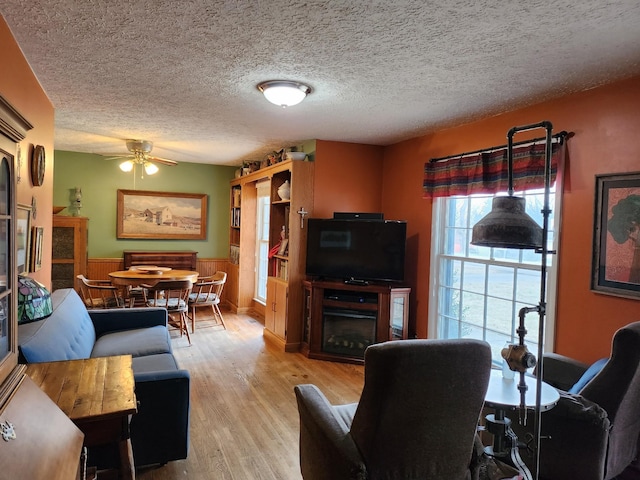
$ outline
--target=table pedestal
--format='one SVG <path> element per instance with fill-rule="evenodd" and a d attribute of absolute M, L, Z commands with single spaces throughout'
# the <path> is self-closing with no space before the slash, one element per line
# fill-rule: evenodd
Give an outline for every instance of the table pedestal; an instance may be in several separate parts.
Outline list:
<path fill-rule="evenodd" d="M 532 480 L 533 477 L 530 471 L 520 456 L 519 451 L 518 439 L 515 433 L 511 428 L 511 420 L 505 416 L 504 409 L 496 409 L 495 414 L 489 414 L 485 417 L 486 423 L 486 430 L 494 436 L 493 441 L 493 445 L 485 447 L 485 453 L 490 456 L 497 458 L 510 464 L 516 468 L 522 475 L 524 480 Z"/>
<path fill-rule="evenodd" d="M 533 477 L 529 469 L 522 460 L 520 456 L 517 436 L 511 427 L 511 420 L 504 415 L 507 410 L 517 411 L 524 402 L 524 408 L 531 410 L 535 408 L 536 402 L 537 381 L 535 377 L 525 376 L 524 379 L 527 386 L 523 400 L 518 389 L 518 382 L 513 379 L 505 379 L 499 370 L 492 370 L 488 388 L 485 398 L 485 407 L 494 409 L 495 413 L 486 416 L 486 430 L 494 435 L 492 446 L 486 447 L 485 452 L 489 455 L 505 461 L 517 468 L 525 480 L 531 480 Z M 549 384 L 541 382 L 541 390 L 540 411 L 545 411 L 555 406 L 559 399 L 559 392 Z"/>

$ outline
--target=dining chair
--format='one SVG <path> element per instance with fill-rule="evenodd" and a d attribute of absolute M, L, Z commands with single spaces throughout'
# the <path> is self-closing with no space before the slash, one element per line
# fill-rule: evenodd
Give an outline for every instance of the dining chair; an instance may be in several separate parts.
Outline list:
<path fill-rule="evenodd" d="M 161 280 L 153 285 L 143 284 L 141 285 L 144 289 L 146 300 L 146 305 L 150 307 L 162 307 L 167 309 L 169 317 L 176 323 L 172 325 L 179 329 L 181 335 L 186 334 L 189 344 L 191 344 L 190 335 L 187 328 L 188 299 L 191 292 L 193 283 L 189 280 L 174 281 L 170 280 Z M 174 319 L 173 315 L 177 316 Z"/>
<path fill-rule="evenodd" d="M 128 306 L 131 307 L 146 306 L 146 293 L 143 287 L 139 286 L 129 285 L 126 288 L 126 295 Z M 127 270 L 137 270 L 136 266 L 130 266 Z"/>
<path fill-rule="evenodd" d="M 80 293 L 83 300 L 88 309 L 125 308 L 125 301 L 121 293 L 119 288 L 111 284 L 110 280 L 93 280 L 87 279 L 84 275 L 80 274 L 76 276 L 80 283 Z"/>
<path fill-rule="evenodd" d="M 226 329 L 225 323 L 219 307 L 222 292 L 227 276 L 226 272 L 218 271 L 212 276 L 199 277 L 194 285 L 188 301 L 189 308 L 191 312 L 191 316 L 192 334 L 195 330 L 196 309 L 202 307 L 211 307 L 215 321 Z"/>

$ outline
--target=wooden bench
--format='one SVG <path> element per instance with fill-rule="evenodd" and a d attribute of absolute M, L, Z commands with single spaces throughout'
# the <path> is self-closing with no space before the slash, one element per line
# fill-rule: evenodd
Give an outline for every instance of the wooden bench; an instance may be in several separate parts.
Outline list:
<path fill-rule="evenodd" d="M 131 266 L 150 265 L 163 267 L 167 267 L 178 270 L 187 270 L 196 271 L 197 259 L 197 252 L 188 250 L 186 251 L 145 251 L 123 250 L 123 258 L 124 268 L 128 270 Z"/>

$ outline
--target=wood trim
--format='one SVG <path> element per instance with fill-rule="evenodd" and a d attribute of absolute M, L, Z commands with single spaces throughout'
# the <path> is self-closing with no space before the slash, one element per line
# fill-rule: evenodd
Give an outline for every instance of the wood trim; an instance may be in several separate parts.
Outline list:
<path fill-rule="evenodd" d="M 0 132 L 13 141 L 17 143 L 24 139 L 26 137 L 27 131 L 32 129 L 33 125 L 27 120 L 16 110 L 11 105 L 4 97 L 0 96 Z"/>

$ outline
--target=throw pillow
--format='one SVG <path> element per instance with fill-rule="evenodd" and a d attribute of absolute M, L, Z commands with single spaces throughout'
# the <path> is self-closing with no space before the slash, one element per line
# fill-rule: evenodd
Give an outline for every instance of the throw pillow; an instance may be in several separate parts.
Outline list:
<path fill-rule="evenodd" d="M 53 311 L 50 293 L 46 287 L 33 279 L 25 276 L 18 276 L 18 324 L 23 324 L 43 319 L 51 315 Z"/>
<path fill-rule="evenodd" d="M 594 363 L 586 370 L 582 376 L 568 391 L 568 393 L 577 394 L 584 388 L 584 386 L 600 372 L 609 359 L 608 358 L 604 358 L 599 360 Z"/>

